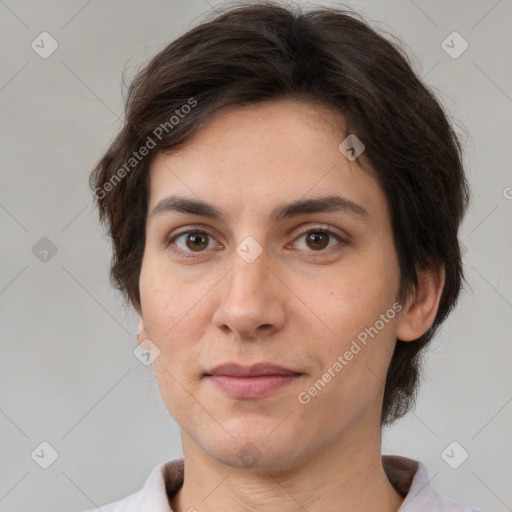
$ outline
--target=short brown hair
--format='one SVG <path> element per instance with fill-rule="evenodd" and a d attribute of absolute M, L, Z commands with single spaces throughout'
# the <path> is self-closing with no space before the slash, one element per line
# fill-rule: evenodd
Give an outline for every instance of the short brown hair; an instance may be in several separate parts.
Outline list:
<path fill-rule="evenodd" d="M 307 12 L 298 7 L 267 2 L 251 3 L 229 7 L 186 33 L 159 52 L 137 75 L 130 85 L 126 101 L 126 119 L 123 127 L 91 174 L 90 181 L 99 208 L 100 220 L 106 224 L 114 249 L 110 281 L 136 309 L 140 311 L 139 279 L 144 249 L 150 163 L 159 151 L 177 149 L 185 144 L 207 118 L 222 108 L 287 97 L 323 104 L 343 115 L 351 130 L 366 146 L 361 162 L 368 162 L 388 201 L 401 276 L 399 298 L 401 302 L 418 289 L 417 271 L 444 267 L 446 279 L 437 314 L 432 325 L 424 335 L 412 342 L 397 341 L 386 379 L 381 425 L 389 424 L 406 413 L 415 402 L 422 352 L 456 303 L 464 278 L 457 233 L 469 201 L 470 192 L 464 175 L 461 146 L 440 103 L 413 71 L 408 56 L 398 43 L 382 36 L 357 14 L 349 10 L 319 7 Z"/>

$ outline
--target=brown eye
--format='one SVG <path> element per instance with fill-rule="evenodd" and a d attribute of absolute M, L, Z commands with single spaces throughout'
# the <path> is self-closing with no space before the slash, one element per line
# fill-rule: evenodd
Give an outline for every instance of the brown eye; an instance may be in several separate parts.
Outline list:
<path fill-rule="evenodd" d="M 193 250 L 197 250 L 195 249 L 202 250 L 208 246 L 208 235 L 203 232 L 193 232 L 187 234 L 186 241 L 186 246 Z"/>
<path fill-rule="evenodd" d="M 328 229 L 322 228 L 323 229 L 310 230 L 301 235 L 298 240 L 304 239 L 304 242 L 295 244 L 296 247 L 307 252 L 324 252 L 336 245 L 340 245 L 343 241 L 339 235 Z"/>
<path fill-rule="evenodd" d="M 320 249 L 320 250 L 325 249 L 329 242 L 329 235 L 324 232 L 312 232 L 306 234 L 306 242 L 310 248 L 317 250 Z"/>
<path fill-rule="evenodd" d="M 169 248 L 175 252 L 185 256 L 186 257 L 194 257 L 194 253 L 199 254 L 206 251 L 204 250 L 208 248 L 212 238 L 206 231 L 195 229 L 193 230 L 185 231 L 174 236 L 168 243 Z"/>

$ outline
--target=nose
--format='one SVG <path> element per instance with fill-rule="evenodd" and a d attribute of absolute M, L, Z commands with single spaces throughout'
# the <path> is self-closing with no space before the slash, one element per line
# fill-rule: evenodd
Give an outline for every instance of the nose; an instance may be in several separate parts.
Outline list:
<path fill-rule="evenodd" d="M 264 252 L 249 264 L 236 253 L 233 254 L 233 264 L 232 268 L 219 288 L 220 298 L 218 302 L 218 307 L 213 317 L 214 324 L 227 335 L 244 340 L 255 340 L 270 336 L 281 329 L 285 322 L 286 314 L 285 307 L 288 289 L 279 275 L 271 266 L 269 260 Z"/>

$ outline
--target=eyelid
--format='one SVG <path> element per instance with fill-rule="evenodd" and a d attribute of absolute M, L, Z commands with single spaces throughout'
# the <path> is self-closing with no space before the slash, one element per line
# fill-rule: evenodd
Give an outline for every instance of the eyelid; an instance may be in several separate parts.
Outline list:
<path fill-rule="evenodd" d="M 294 239 L 307 233 L 311 232 L 320 231 L 324 231 L 328 233 L 337 237 L 341 241 L 349 242 L 349 235 L 345 232 L 335 228 L 330 225 L 321 223 L 316 223 L 312 222 L 312 223 L 303 224 L 295 230 L 293 230 L 292 235 Z"/>

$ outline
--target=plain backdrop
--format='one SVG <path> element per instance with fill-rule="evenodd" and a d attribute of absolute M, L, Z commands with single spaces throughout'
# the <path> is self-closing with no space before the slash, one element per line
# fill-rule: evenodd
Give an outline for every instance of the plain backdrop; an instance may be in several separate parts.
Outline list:
<path fill-rule="evenodd" d="M 66 512 L 83 510 L 119 499 L 141 488 L 152 469 L 163 461 L 182 455 L 179 429 L 162 402 L 151 368 L 135 357 L 137 323 L 134 313 L 123 310 L 120 298 L 109 286 L 110 244 L 98 222 L 87 180 L 92 168 L 121 126 L 125 88 L 136 71 L 166 44 L 198 23 L 208 11 L 223 2 L 154 0 L 54 1 L 0 0 L 1 65 L 0 94 L 2 138 L 0 151 L 2 167 L 0 200 L 1 246 L 0 293 L 1 330 L 0 379 L 0 510 L 14 512 Z M 511 85 L 512 1 L 364 0 L 344 4 L 362 13 L 374 26 L 398 36 L 406 44 L 418 74 L 433 88 L 449 113 L 464 146 L 466 168 L 474 196 L 460 233 L 469 286 L 455 311 L 434 340 L 426 360 L 423 384 L 415 411 L 384 432 L 383 451 L 424 461 L 435 488 L 457 500 L 496 512 L 512 510 L 512 461 L 511 310 L 512 306 L 511 239 L 512 210 L 511 139 L 512 89 Z M 458 457 L 469 457 L 455 470 L 441 456 L 448 447 Z M 57 459 L 44 470 L 41 453 Z"/>

